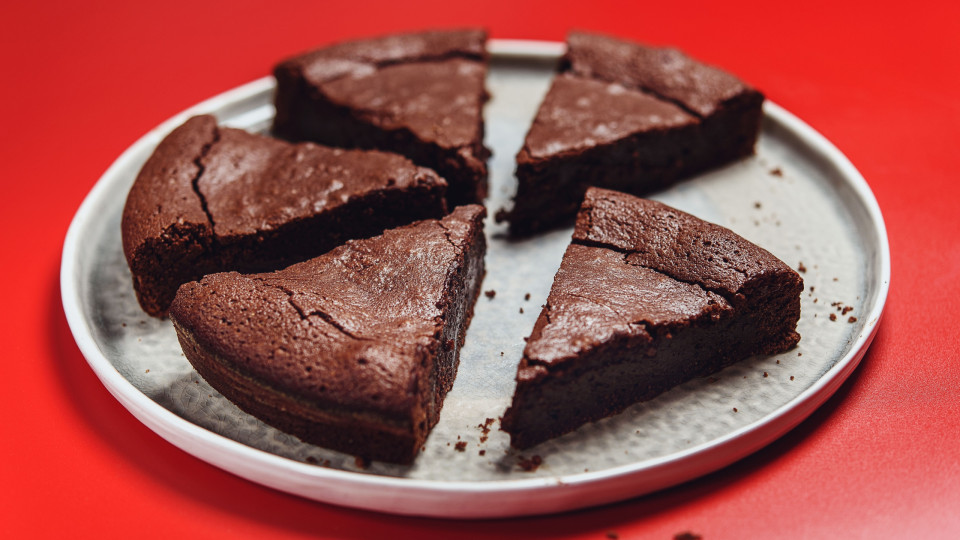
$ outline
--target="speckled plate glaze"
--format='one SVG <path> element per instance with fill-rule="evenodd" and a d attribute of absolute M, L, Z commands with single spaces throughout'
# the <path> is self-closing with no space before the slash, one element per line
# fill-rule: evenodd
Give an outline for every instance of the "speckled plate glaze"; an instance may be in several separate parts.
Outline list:
<path fill-rule="evenodd" d="M 863 177 L 836 148 L 795 116 L 768 102 L 756 156 L 681 183 L 653 197 L 707 220 L 719 223 L 764 247 L 801 272 L 805 281 L 799 347 L 782 355 L 750 358 L 708 379 L 695 380 L 610 418 L 521 453 L 511 449 L 498 421 L 511 399 L 516 365 L 570 238 L 569 228 L 515 243 L 504 238 L 505 227 L 489 220 L 486 289 L 496 296 L 480 296 L 462 355 L 458 378 L 423 452 L 411 467 L 374 463 L 364 469 L 350 456 L 303 443 L 241 412 L 201 380 L 182 355 L 170 321 L 149 318 L 138 308 L 121 248 L 120 217 L 126 194 L 139 168 L 162 137 L 193 114 L 214 113 L 224 124 L 256 131 L 267 130 L 272 114 L 273 78 L 264 78 L 210 99 L 164 122 L 125 151 L 101 178 L 77 212 L 65 240 L 61 277 L 64 308 L 77 344 L 106 388 L 143 423 L 184 451 L 249 480 L 322 502 L 392 513 L 462 518 L 540 514 L 593 506 L 649 493 L 719 469 L 761 448 L 798 424 L 837 390 L 859 363 L 877 328 L 889 285 L 890 261 L 886 234 L 879 208 Z M 490 212 L 508 204 L 515 187 L 513 158 L 550 80 L 562 44 L 524 41 L 491 41 L 493 61 L 487 85 L 493 97 L 486 110 L 488 146 L 492 147 Z M 543 462 L 534 471 L 523 468 L 536 456 Z"/>

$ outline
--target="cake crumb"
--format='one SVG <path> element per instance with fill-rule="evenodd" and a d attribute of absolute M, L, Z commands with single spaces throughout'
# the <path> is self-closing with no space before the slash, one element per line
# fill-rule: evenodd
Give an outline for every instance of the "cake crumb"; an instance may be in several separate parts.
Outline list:
<path fill-rule="evenodd" d="M 466 441 L 460 441 L 455 444 L 455 450 L 460 452 L 464 452 L 466 448 L 467 444 Z"/>
<path fill-rule="evenodd" d="M 484 423 L 478 424 L 478 428 L 480 429 L 482 433 L 479 439 L 481 443 L 487 442 L 491 429 L 491 425 L 496 421 L 492 418 L 486 418 Z"/>
<path fill-rule="evenodd" d="M 806 273 L 807 269 L 807 268 L 802 261 L 800 262 L 799 263 L 797 269 L 800 273 Z"/>
<path fill-rule="evenodd" d="M 487 298 L 492 299 L 494 298 L 496 294 L 496 290 L 491 289 L 484 292 L 484 294 Z"/>
<path fill-rule="evenodd" d="M 486 454 L 486 450 L 484 449 L 480 449 L 478 453 L 478 455 L 483 456 Z"/>
<path fill-rule="evenodd" d="M 854 308 L 850 306 L 846 306 L 845 308 L 844 306 L 841 312 L 841 315 L 845 315 L 849 312 L 853 310 Z"/>
<path fill-rule="evenodd" d="M 832 321 L 836 321 L 837 319 L 837 317 L 835 313 L 831 313 L 829 316 L 830 320 Z"/>
<path fill-rule="evenodd" d="M 857 317 L 851 316 L 848 319 L 848 323 L 854 323 L 858 321 Z"/>
<path fill-rule="evenodd" d="M 674 540 L 702 540 L 702 537 L 700 535 L 687 531 L 676 534 L 674 537 Z"/>
<path fill-rule="evenodd" d="M 308 464 L 315 465 L 319 464 L 318 463 L 318 459 L 313 456 L 307 456 L 305 460 Z"/>
<path fill-rule="evenodd" d="M 754 203 L 754 208 L 759 209 L 762 207 L 761 202 L 757 201 L 755 202 Z"/>
<path fill-rule="evenodd" d="M 790 380 L 792 381 L 796 378 L 794 376 L 790 376 Z"/>
<path fill-rule="evenodd" d="M 534 472 L 541 466 L 543 462 L 542 457 L 538 455 L 535 455 L 528 459 L 522 456 L 519 457 L 518 465 L 523 471 L 528 472 Z"/>
<path fill-rule="evenodd" d="M 769 174 L 773 176 L 779 177 L 783 177 L 783 173 L 781 169 L 778 167 L 769 171 Z"/>
<path fill-rule="evenodd" d="M 529 301 L 531 297 L 531 295 L 530 293 L 526 293 L 524 297 L 525 302 L 526 301 Z"/>
<path fill-rule="evenodd" d="M 149 368 L 145 370 L 145 373 L 150 373 L 150 369 Z"/>
<path fill-rule="evenodd" d="M 520 307 L 519 309 L 519 313 L 522 314 L 524 313 L 523 307 Z"/>
<path fill-rule="evenodd" d="M 733 412 L 737 413 L 738 411 L 739 410 L 735 407 L 731 410 L 733 410 Z"/>
<path fill-rule="evenodd" d="M 356 456 L 354 461 L 356 466 L 361 469 L 368 469 L 371 463 L 370 460 L 361 456 Z"/>
<path fill-rule="evenodd" d="M 768 372 L 764 371 L 763 373 L 763 377 L 766 378 L 768 377 Z"/>
<path fill-rule="evenodd" d="M 121 326 L 124 328 L 126 328 L 127 325 L 124 321 L 122 324 L 121 322 Z"/>

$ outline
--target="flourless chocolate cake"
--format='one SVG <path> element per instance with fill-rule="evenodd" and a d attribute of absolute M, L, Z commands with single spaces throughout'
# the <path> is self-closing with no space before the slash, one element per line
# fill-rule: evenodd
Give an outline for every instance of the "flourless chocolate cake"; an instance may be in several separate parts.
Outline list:
<path fill-rule="evenodd" d="M 483 106 L 488 98 L 485 88 L 488 61 L 485 32 L 479 29 L 414 33 L 341 43 L 300 55 L 280 63 L 273 71 L 277 81 L 274 134 L 293 140 L 310 140 L 335 146 L 384 149 L 405 155 L 418 164 L 436 170 L 450 185 L 448 196 L 451 206 L 482 202 L 487 192 L 487 160 L 490 151 L 483 146 L 484 129 Z"/>
<path fill-rule="evenodd" d="M 213 272 L 232 270 L 251 272 L 275 269 L 315 256 L 347 240 L 379 234 L 383 230 L 420 219 L 439 217 L 445 213 L 445 182 L 434 171 L 416 166 L 403 156 L 384 152 L 335 149 L 309 143 L 295 144 L 230 128 L 220 127 L 213 116 L 197 116 L 177 128 L 163 140 L 141 170 L 128 195 L 122 218 L 123 247 L 139 302 L 148 314 L 163 317 L 179 285 Z"/>
<path fill-rule="evenodd" d="M 692 175 L 752 154 L 761 123 L 763 95 L 728 73 L 699 62 L 674 49 L 652 48 L 600 35 L 575 32 L 568 37 L 568 49 L 560 64 L 560 70 L 540 107 L 517 158 L 517 189 L 512 210 L 501 215 L 510 221 L 510 234 L 525 235 L 571 222 L 588 186 L 598 186 L 641 195 L 660 189 Z"/>
<path fill-rule="evenodd" d="M 180 287 L 169 312 L 186 356 L 203 378 L 239 407 L 266 422 L 305 441 L 369 459 L 401 463 L 411 463 L 437 420 L 445 397 L 454 382 L 461 348 L 484 273 L 483 207 L 477 205 L 463 206 L 439 220 L 426 220 L 384 232 L 381 236 L 351 241 L 320 256 L 271 273 L 244 275 L 232 272 L 209 275 Z"/>
<path fill-rule="evenodd" d="M 511 435 L 511 445 L 523 449 L 571 431 L 582 425 L 617 413 L 635 402 L 647 400 L 693 377 L 704 376 L 752 355 L 780 353 L 793 347 L 801 338 L 796 331 L 803 285 L 799 275 L 770 253 L 728 230 L 656 202 L 601 188 L 590 188 L 578 214 L 572 242 L 565 254 L 546 303 L 527 343 L 519 366 L 514 401 L 503 417 L 502 428 Z"/>

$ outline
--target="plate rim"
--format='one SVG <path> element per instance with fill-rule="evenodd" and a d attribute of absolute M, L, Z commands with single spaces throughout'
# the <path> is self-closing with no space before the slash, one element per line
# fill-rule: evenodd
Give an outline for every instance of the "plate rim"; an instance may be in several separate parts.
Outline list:
<path fill-rule="evenodd" d="M 658 491 L 693 479 L 726 466 L 753 453 L 790 431 L 833 395 L 858 366 L 876 334 L 889 291 L 891 268 L 889 241 L 880 208 L 865 179 L 845 155 L 825 137 L 790 112 L 768 100 L 764 105 L 764 117 L 801 139 L 826 162 L 836 167 L 872 222 L 877 239 L 877 295 L 864 326 L 845 355 L 808 388 L 782 406 L 756 420 L 721 437 L 665 456 L 597 471 L 549 477 L 483 481 L 449 481 L 402 478 L 324 468 L 276 455 L 221 436 L 174 414 L 146 396 L 116 370 L 97 345 L 83 312 L 82 288 L 74 280 L 80 275 L 78 254 L 81 232 L 94 220 L 97 207 L 118 181 L 116 171 L 124 168 L 146 146 L 155 146 L 163 136 L 190 117 L 274 89 L 274 77 L 266 76 L 217 95 L 188 108 L 156 126 L 127 148 L 98 179 L 73 216 L 65 237 L 60 272 L 61 297 L 68 325 L 82 354 L 106 389 L 143 424 L 178 448 L 214 466 L 257 483 L 320 502 L 394 514 L 467 519 L 547 514 L 601 505 Z M 492 39 L 487 46 L 493 58 L 544 60 L 560 57 L 566 45 L 552 41 Z"/>

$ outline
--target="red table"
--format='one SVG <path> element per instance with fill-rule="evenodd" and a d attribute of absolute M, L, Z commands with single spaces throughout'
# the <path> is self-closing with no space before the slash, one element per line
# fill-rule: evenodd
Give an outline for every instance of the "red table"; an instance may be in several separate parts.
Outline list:
<path fill-rule="evenodd" d="M 770 2 L 680 3 L 627 7 L 615 2 L 588 2 L 569 8 L 555 2 L 486 2 L 482 8 L 447 2 L 375 2 L 356 0 L 332 6 L 309 2 L 234 2 L 211 6 L 175 0 L 151 5 L 111 1 L 93 5 L 17 4 L 0 8 L 4 84 L 0 85 L 7 120 L 2 122 L 4 301 L 2 313 L 7 388 L 0 397 L 7 420 L 2 448 L 1 537 L 373 537 L 470 538 L 474 537 L 667 538 L 689 530 L 708 539 L 754 537 L 954 538 L 960 535 L 960 348 L 955 330 L 960 323 L 960 218 L 957 213 L 960 127 L 960 6 L 951 2 L 923 2 L 892 8 L 818 1 L 785 8 Z M 330 41 L 400 30 L 465 25 L 485 25 L 494 37 L 561 40 L 569 28 L 587 28 L 653 43 L 672 44 L 737 73 L 832 140 L 864 174 L 883 210 L 891 243 L 893 278 L 884 318 L 874 342 L 858 370 L 826 405 L 781 440 L 730 467 L 682 486 L 607 507 L 554 516 L 487 522 L 463 522 L 396 517 L 327 506 L 267 489 L 211 467 L 170 445 L 139 423 L 105 391 L 74 344 L 61 308 L 58 273 L 63 236 L 76 208 L 104 170 L 133 141 L 171 115 L 214 94 L 267 74 L 277 58 Z"/>

